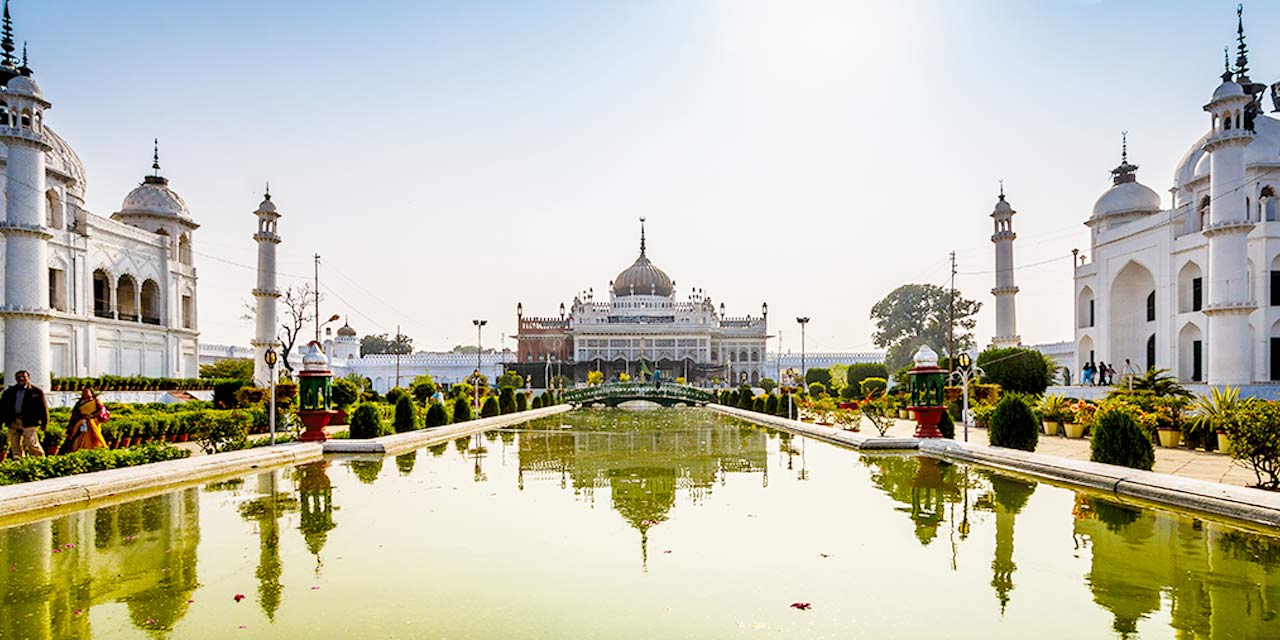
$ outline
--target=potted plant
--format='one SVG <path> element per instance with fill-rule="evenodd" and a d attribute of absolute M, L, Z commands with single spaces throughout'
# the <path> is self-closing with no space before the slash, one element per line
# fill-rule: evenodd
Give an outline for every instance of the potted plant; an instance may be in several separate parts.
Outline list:
<path fill-rule="evenodd" d="M 1182 426 L 1188 403 L 1186 398 L 1178 396 L 1157 397 L 1151 408 L 1156 420 L 1155 428 L 1160 446 L 1167 448 L 1175 448 L 1180 446 L 1182 434 Z"/>
<path fill-rule="evenodd" d="M 1210 433 L 1217 433 L 1217 449 L 1222 452 L 1227 452 L 1228 437 L 1223 430 L 1224 421 L 1242 402 L 1239 395 L 1239 387 L 1212 388 L 1210 395 L 1198 397 L 1193 405 L 1190 419 L 1185 421 L 1184 425 L 1189 446 L 1202 445 L 1208 451 L 1210 442 Z"/>
<path fill-rule="evenodd" d="M 51 456 L 58 455 L 61 446 L 66 439 L 66 432 L 64 427 L 58 424 L 51 423 L 46 425 L 41 440 L 41 444 L 46 456 Z"/>
<path fill-rule="evenodd" d="M 1051 436 L 1057 435 L 1065 413 L 1067 404 L 1064 396 L 1057 394 L 1048 394 L 1040 402 L 1039 409 L 1045 434 Z"/>

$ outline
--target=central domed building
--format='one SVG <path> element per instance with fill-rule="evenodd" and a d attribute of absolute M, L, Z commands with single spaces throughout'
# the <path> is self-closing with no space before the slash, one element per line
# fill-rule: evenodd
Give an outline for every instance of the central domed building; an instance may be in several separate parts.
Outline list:
<path fill-rule="evenodd" d="M 517 305 L 518 339 L 517 363 L 510 367 L 531 378 L 534 387 L 544 386 L 548 376 L 562 375 L 583 382 L 592 371 L 601 371 L 607 380 L 617 380 L 622 373 L 636 379 L 657 373 L 664 381 L 685 378 L 692 383 L 706 383 L 716 380 L 757 384 L 766 374 L 767 304 L 761 304 L 761 315 L 727 316 L 723 302 L 717 307 L 702 289 L 692 288 L 678 301 L 676 281 L 649 259 L 642 217 L 639 256 L 609 283 L 608 300 L 596 300 L 593 288 L 577 294 L 568 308 L 561 303 L 559 316 L 525 316 L 522 303 Z"/>
<path fill-rule="evenodd" d="M 1112 184 L 1096 201 L 1086 224 L 1091 230 L 1090 250 L 1074 266 L 1074 372 L 1091 363 L 1105 362 L 1118 373 L 1168 369 L 1184 382 L 1239 385 L 1280 381 L 1280 223 L 1276 195 L 1280 187 L 1280 121 L 1264 114 L 1268 106 L 1280 107 L 1277 85 L 1268 86 L 1250 79 L 1243 23 L 1237 20 L 1237 54 L 1234 67 L 1228 64 L 1212 92 L 1206 91 L 1206 103 L 1194 107 L 1211 127 L 1185 152 L 1174 173 L 1167 204 L 1156 191 L 1138 181 L 1137 171 L 1124 148 L 1119 166 L 1112 170 Z"/>

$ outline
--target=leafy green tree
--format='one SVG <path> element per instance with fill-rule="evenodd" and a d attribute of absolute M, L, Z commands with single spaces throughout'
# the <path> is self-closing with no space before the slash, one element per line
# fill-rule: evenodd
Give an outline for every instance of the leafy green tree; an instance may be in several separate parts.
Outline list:
<path fill-rule="evenodd" d="M 488 396 L 482 404 L 480 418 L 487 418 L 501 415 L 501 410 L 499 404 L 498 399 L 492 396 Z"/>
<path fill-rule="evenodd" d="M 402 388 L 396 387 L 391 389 L 385 394 L 385 398 L 388 403 L 393 405 L 397 404 L 401 398 L 410 395 Z"/>
<path fill-rule="evenodd" d="M 346 378 L 337 378 L 332 383 L 332 388 L 331 397 L 334 405 L 342 410 L 358 401 L 360 394 L 360 389 L 350 380 Z"/>
<path fill-rule="evenodd" d="M 805 380 L 806 386 L 816 382 L 823 385 L 824 391 L 831 387 L 832 376 L 830 369 L 816 367 L 807 369 L 805 375 Z"/>
<path fill-rule="evenodd" d="M 524 378 L 513 370 L 506 370 L 497 380 L 497 384 L 500 389 L 513 388 L 520 388 L 524 386 Z"/>
<path fill-rule="evenodd" d="M 877 347 L 887 349 L 886 363 L 889 369 L 895 370 L 907 365 L 918 348 L 925 343 L 940 352 L 946 352 L 949 346 L 952 295 L 948 290 L 930 284 L 906 284 L 899 287 L 875 304 L 869 314 L 877 327 L 872 339 Z M 976 325 L 976 315 L 982 304 L 956 294 L 954 300 L 955 347 L 957 351 L 971 349 L 974 344 L 973 331 Z"/>
<path fill-rule="evenodd" d="M 413 350 L 412 338 L 399 333 L 394 339 L 387 333 L 366 335 L 361 338 L 360 351 L 361 356 L 373 354 L 411 354 Z"/>
<path fill-rule="evenodd" d="M 426 403 L 428 399 L 435 395 L 438 389 L 438 386 L 430 374 L 422 374 L 414 378 L 410 385 L 410 391 L 416 401 L 420 403 Z"/>
<path fill-rule="evenodd" d="M 882 363 L 857 363 L 849 366 L 846 375 L 846 380 L 849 386 L 857 390 L 857 397 L 864 397 L 861 387 L 861 382 L 866 379 L 874 377 L 886 380 L 889 378 L 889 369 Z"/>
<path fill-rule="evenodd" d="M 416 406 L 411 396 L 407 394 L 401 394 L 395 404 L 393 424 L 394 428 L 397 433 L 401 433 L 415 430 L 417 426 Z"/>
<path fill-rule="evenodd" d="M 199 376 L 203 378 L 253 381 L 254 363 L 252 359 L 246 358 L 230 358 L 209 364 L 199 365 Z"/>
<path fill-rule="evenodd" d="M 459 395 L 454 399 L 453 410 L 453 423 L 458 423 L 473 420 L 473 415 L 470 398 L 463 395 Z"/>
<path fill-rule="evenodd" d="M 1038 444 L 1039 426 L 1030 406 L 1019 393 L 1004 393 L 998 401 L 990 418 L 989 439 L 992 446 L 1020 449 L 1033 452 Z"/>
<path fill-rule="evenodd" d="M 759 386 L 764 389 L 766 393 L 773 393 L 771 392 L 778 387 L 777 382 L 770 378 L 766 377 L 759 380 Z"/>
<path fill-rule="evenodd" d="M 448 416 L 444 406 L 440 401 L 432 400 L 429 404 L 425 418 L 425 426 L 429 428 L 443 426 L 448 424 Z"/>
<path fill-rule="evenodd" d="M 1044 392 L 1050 381 L 1049 364 L 1040 352 L 1022 347 L 1009 347 L 1007 348 L 989 348 L 978 355 L 977 364 L 985 371 L 984 382 L 999 384 L 1003 390 L 1039 395 Z"/>

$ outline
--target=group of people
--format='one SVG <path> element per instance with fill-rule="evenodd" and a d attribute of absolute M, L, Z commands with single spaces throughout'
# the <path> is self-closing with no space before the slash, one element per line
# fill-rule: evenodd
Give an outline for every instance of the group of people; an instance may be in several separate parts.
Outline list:
<path fill-rule="evenodd" d="M 30 374 L 26 371 L 18 371 L 15 375 L 15 384 L 5 389 L 0 395 L 0 421 L 7 427 L 9 458 L 45 455 L 38 432 L 49 423 L 48 408 L 44 392 L 30 383 Z M 101 423 L 109 417 L 106 407 L 91 389 L 83 389 L 79 400 L 73 407 L 68 421 L 66 439 L 60 450 L 73 451 L 108 447 L 101 431 Z"/>
<path fill-rule="evenodd" d="M 1093 386 L 1107 386 L 1115 383 L 1116 369 L 1100 360 L 1096 365 L 1091 361 L 1084 365 L 1081 371 L 1082 384 Z M 1129 359 L 1126 359 L 1121 371 L 1121 376 L 1132 375 L 1137 373 Z"/>

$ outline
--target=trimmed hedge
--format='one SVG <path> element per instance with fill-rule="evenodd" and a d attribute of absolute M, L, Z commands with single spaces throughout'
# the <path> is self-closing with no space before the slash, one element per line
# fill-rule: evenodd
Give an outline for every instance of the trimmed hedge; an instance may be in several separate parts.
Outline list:
<path fill-rule="evenodd" d="M 498 402 L 498 406 L 501 414 L 509 414 L 517 411 L 515 398 L 516 394 L 514 388 L 507 386 L 501 387 Z"/>
<path fill-rule="evenodd" d="M 67 476 L 185 458 L 189 456 L 190 452 L 165 443 L 151 443 L 136 447 L 118 450 L 104 449 L 85 450 L 58 456 L 37 457 L 29 456 L 0 462 L 0 485 L 13 484 Z"/>
<path fill-rule="evenodd" d="M 515 394 L 515 407 L 517 412 L 522 412 L 529 409 L 529 395 L 523 391 Z"/>
<path fill-rule="evenodd" d="M 393 425 L 395 432 L 400 433 L 412 431 L 417 428 L 417 419 L 416 408 L 413 398 L 408 393 L 403 393 L 399 397 L 395 404 L 395 409 L 393 421 Z"/>
<path fill-rule="evenodd" d="M 1154 464 L 1154 448 L 1150 436 L 1127 411 L 1117 409 L 1101 411 L 1096 417 L 1091 438 L 1091 461 L 1150 471 Z"/>
<path fill-rule="evenodd" d="M 990 418 L 989 437 L 992 446 L 1034 451 L 1038 443 L 1039 425 L 1030 407 L 1023 398 L 1015 394 L 1004 394 L 996 405 Z"/>
<path fill-rule="evenodd" d="M 449 418 L 445 408 L 441 402 L 432 400 L 430 403 L 425 418 L 425 426 L 429 428 L 443 426 L 449 424 Z"/>
<path fill-rule="evenodd" d="M 487 396 L 482 404 L 481 408 L 480 417 L 485 418 L 494 417 L 502 414 L 498 399 L 493 396 Z"/>
<path fill-rule="evenodd" d="M 357 407 L 350 420 L 350 438 L 355 439 L 368 439 L 380 436 L 382 428 L 381 415 L 377 407 L 370 403 L 362 403 Z"/>
<path fill-rule="evenodd" d="M 470 398 L 466 396 L 459 395 L 454 399 L 452 419 L 453 423 L 463 422 L 472 420 L 474 416 L 471 405 Z"/>
<path fill-rule="evenodd" d="M 943 411 L 938 424 L 937 427 L 942 434 L 944 438 L 951 439 L 955 439 L 955 424 L 949 412 L 947 411 Z"/>

